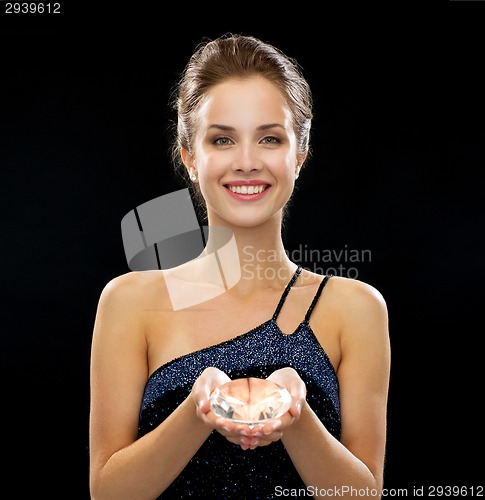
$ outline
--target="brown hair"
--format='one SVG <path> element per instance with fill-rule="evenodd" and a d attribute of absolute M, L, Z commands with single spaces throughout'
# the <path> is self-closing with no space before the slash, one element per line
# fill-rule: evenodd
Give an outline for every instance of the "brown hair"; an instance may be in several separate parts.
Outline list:
<path fill-rule="evenodd" d="M 272 45 L 251 36 L 232 34 L 226 34 L 218 38 L 199 44 L 182 73 L 181 78 L 174 90 L 171 100 L 173 107 L 177 113 L 177 123 L 173 130 L 172 159 L 176 170 L 187 180 L 187 171 L 181 160 L 181 148 L 192 151 L 196 129 L 196 113 L 206 94 L 212 87 L 230 78 L 246 78 L 256 76 L 262 76 L 275 85 L 282 93 L 290 109 L 299 153 L 309 153 L 309 143 L 313 102 L 310 88 L 297 62 Z M 196 189 L 201 204 L 205 205 L 198 189 Z"/>

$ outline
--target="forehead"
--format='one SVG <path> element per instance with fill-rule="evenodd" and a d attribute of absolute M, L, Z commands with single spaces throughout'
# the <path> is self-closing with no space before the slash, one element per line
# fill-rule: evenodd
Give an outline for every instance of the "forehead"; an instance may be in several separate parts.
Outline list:
<path fill-rule="evenodd" d="M 233 120 L 241 121 L 249 117 L 256 120 L 269 121 L 287 122 L 291 116 L 290 110 L 282 93 L 279 88 L 267 79 L 260 77 L 251 77 L 244 79 L 229 79 L 210 88 L 205 97 L 199 109 L 199 119 L 211 121 L 215 120 L 223 123 Z"/>

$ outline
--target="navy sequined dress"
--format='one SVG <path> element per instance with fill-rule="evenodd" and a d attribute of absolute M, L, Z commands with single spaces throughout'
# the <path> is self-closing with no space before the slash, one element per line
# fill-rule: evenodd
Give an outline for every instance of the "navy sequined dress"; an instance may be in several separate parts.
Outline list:
<path fill-rule="evenodd" d="M 174 359 L 158 368 L 149 378 L 145 387 L 140 413 L 138 437 L 145 435 L 160 424 L 187 398 L 195 381 L 205 368 L 212 366 L 224 371 L 231 379 L 246 377 L 266 378 L 275 370 L 285 367 L 294 367 L 307 386 L 307 402 L 332 435 L 339 439 L 341 430 L 338 380 L 331 362 L 315 336 L 309 324 L 310 315 L 330 275 L 323 279 L 303 320 L 292 335 L 284 335 L 275 322 L 290 290 L 302 271 L 300 265 L 285 289 L 272 318 L 246 333 L 226 341 Z M 251 450 L 245 450 L 230 442 L 216 431 L 213 431 L 181 473 L 159 498 L 192 498 L 253 500 L 275 498 L 277 492 L 287 488 L 306 488 L 303 483 L 281 441 Z"/>

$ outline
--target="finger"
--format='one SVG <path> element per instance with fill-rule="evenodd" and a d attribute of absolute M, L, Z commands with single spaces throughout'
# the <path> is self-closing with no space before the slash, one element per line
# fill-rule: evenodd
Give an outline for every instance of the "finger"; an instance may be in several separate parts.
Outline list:
<path fill-rule="evenodd" d="M 198 400 L 197 405 L 198 411 L 203 414 L 207 414 L 209 412 L 210 408 L 210 404 L 209 400 L 205 398 L 202 398 Z"/>
<path fill-rule="evenodd" d="M 242 437 L 240 441 L 241 441 L 241 445 L 245 445 L 249 447 L 249 449 L 254 449 L 258 447 L 260 443 L 260 441 L 258 438 L 252 437 Z"/>
<path fill-rule="evenodd" d="M 271 444 L 280 440 L 283 434 L 284 433 L 280 432 L 267 436 L 265 436 L 259 440 L 259 442 L 258 446 L 267 446 Z"/>
<path fill-rule="evenodd" d="M 263 435 L 266 436 L 270 434 L 276 430 L 281 428 L 283 425 L 283 417 L 273 419 L 268 422 L 264 424 L 260 430 Z M 287 421 L 287 419 L 284 420 Z"/>
<path fill-rule="evenodd" d="M 292 404 L 289 410 L 288 410 L 292 417 L 297 418 L 299 418 L 301 414 L 302 403 L 298 400 L 293 400 Z"/>
<path fill-rule="evenodd" d="M 234 423 L 227 419 L 222 417 L 216 417 L 214 423 L 216 427 L 230 433 L 235 433 L 236 431 L 236 426 Z"/>

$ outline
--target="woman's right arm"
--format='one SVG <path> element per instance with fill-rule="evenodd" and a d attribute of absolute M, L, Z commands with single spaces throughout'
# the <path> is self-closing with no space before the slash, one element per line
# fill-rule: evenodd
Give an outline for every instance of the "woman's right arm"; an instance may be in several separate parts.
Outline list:
<path fill-rule="evenodd" d="M 90 449 L 90 491 L 92 500 L 153 499 L 160 495 L 182 470 L 213 429 L 197 415 L 194 398 L 188 397 L 163 423 L 141 438 L 137 439 L 139 411 L 144 388 L 148 377 L 147 358 L 147 344 L 144 332 L 144 316 L 147 306 L 144 289 L 147 277 L 135 272 L 123 275 L 110 281 L 102 291 L 98 305 L 93 334 L 91 357 L 91 384 L 89 445 Z"/>

